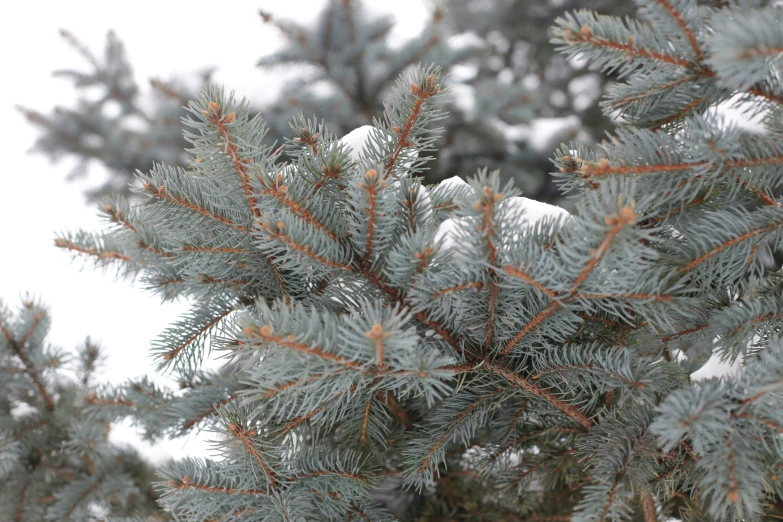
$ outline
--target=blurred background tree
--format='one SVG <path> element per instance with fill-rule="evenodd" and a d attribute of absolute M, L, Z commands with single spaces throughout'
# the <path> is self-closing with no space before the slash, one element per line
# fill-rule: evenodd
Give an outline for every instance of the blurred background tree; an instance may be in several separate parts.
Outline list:
<path fill-rule="evenodd" d="M 290 76 L 276 100 L 261 108 L 271 130 L 266 139 L 279 142 L 296 134 L 289 126 L 291 115 L 299 112 L 322 119 L 337 136 L 372 122 L 372 115 L 382 114 L 386 94 L 399 74 L 419 62 L 438 63 L 448 75 L 446 83 L 452 90 L 448 126 L 439 143 L 437 168 L 425 176 L 429 184 L 455 175 L 468 176 L 481 167 L 500 168 L 503 178 L 512 178 L 528 197 L 555 202 L 559 196 L 549 176 L 549 153 L 561 142 L 576 139 L 590 146 L 613 125 L 595 104 L 609 80 L 554 52 L 548 41 L 548 30 L 556 16 L 565 10 L 583 7 L 621 16 L 631 11 L 632 6 L 607 0 L 449 0 L 433 6 L 420 34 L 400 44 L 389 39 L 395 22 L 391 17 L 377 14 L 375 4 L 364 5 L 358 0 L 328 0 L 313 27 L 277 18 L 273 12 L 261 11 L 260 22 L 276 27 L 287 43 L 275 53 L 262 57 L 257 65 L 276 75 L 283 71 Z M 121 40 L 110 32 L 102 56 L 98 56 L 64 30 L 64 39 L 84 57 L 86 68 L 54 72 L 73 81 L 79 96 L 72 107 L 58 107 L 48 115 L 29 108 L 21 108 L 29 120 L 41 129 L 34 149 L 56 160 L 70 156 L 79 159 L 69 178 L 83 176 L 93 162 L 103 165 L 110 174 L 106 183 L 86 193 L 90 201 L 117 192 L 127 194 L 136 170 L 149 170 L 154 162 L 183 166 L 188 161 L 179 126 L 186 100 L 194 98 L 211 77 L 206 67 L 201 81 L 151 79 L 147 89 L 134 77 Z"/>

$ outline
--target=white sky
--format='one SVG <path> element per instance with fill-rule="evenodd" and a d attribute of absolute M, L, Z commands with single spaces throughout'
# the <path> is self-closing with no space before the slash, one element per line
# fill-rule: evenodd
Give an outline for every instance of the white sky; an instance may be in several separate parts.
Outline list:
<path fill-rule="evenodd" d="M 279 74 L 261 71 L 253 66 L 259 58 L 282 44 L 274 27 L 261 23 L 258 8 L 305 23 L 316 18 L 324 0 L 211 2 L 198 0 L 116 2 L 79 0 L 64 2 L 5 2 L 0 44 L 3 78 L 0 82 L 0 116 L 4 159 L 0 187 L 0 298 L 14 308 L 26 292 L 44 300 L 52 315 L 51 344 L 71 349 L 89 335 L 103 346 L 108 356 L 106 371 L 100 378 L 115 383 L 154 371 L 147 354 L 150 341 L 188 307 L 183 303 L 165 303 L 133 286 L 131 281 L 116 281 L 112 273 L 93 270 L 53 246 L 55 231 L 80 229 L 95 230 L 102 228 L 93 206 L 85 205 L 83 190 L 98 183 L 103 175 L 97 168 L 92 178 L 75 184 L 63 181 L 73 164 L 66 161 L 52 166 L 43 156 L 27 154 L 37 133 L 13 107 L 19 104 L 46 113 L 56 104 L 71 106 L 76 96 L 67 79 L 51 77 L 52 70 L 83 67 L 82 58 L 59 37 L 59 28 L 68 29 L 100 57 L 108 29 L 113 29 L 125 45 L 139 85 L 146 90 L 148 77 L 166 78 L 195 72 L 216 65 L 215 80 L 252 101 L 265 101 L 279 86 Z M 178 440 L 152 446 L 141 443 L 129 426 L 118 426 L 113 433 L 116 439 L 129 441 L 154 460 L 203 452 L 203 440 Z M 397 0 L 392 4 L 398 24 L 392 37 L 397 41 L 418 33 L 428 17 L 428 3 L 421 0 Z M 388 12 L 390 3 L 379 0 L 367 0 L 366 5 L 374 12 Z"/>

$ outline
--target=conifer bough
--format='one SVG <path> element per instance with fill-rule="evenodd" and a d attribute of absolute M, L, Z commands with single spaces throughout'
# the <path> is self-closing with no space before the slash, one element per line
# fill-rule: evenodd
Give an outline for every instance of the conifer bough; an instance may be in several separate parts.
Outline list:
<path fill-rule="evenodd" d="M 610 92 L 605 109 L 618 112 L 624 123 L 599 153 L 564 144 L 554 157 L 561 186 L 577 198 L 571 216 L 552 215 L 524 225 L 527 208 L 512 185 L 501 187 L 497 173 L 481 171 L 467 182 L 422 187 L 417 178 L 430 160 L 443 93 L 436 68 L 420 66 L 401 80 L 360 152 L 340 141 L 316 121 L 294 118 L 287 163 L 279 161 L 281 150 L 261 145 L 265 130 L 261 117 L 248 117 L 248 107 L 214 87 L 190 104 L 187 137 L 194 159 L 187 169 L 160 166 L 139 175 L 147 201 L 135 207 L 116 199 L 103 208 L 113 227 L 104 234 L 79 233 L 58 238 L 58 245 L 119 267 L 168 299 L 184 296 L 194 302 L 193 310 L 161 335 L 154 347 L 160 369 L 174 372 L 182 382 L 181 392 L 153 391 L 165 407 L 144 409 L 145 399 L 129 385 L 106 389 L 94 411 L 130 415 L 151 433 L 185 434 L 205 426 L 217 433 L 214 456 L 172 463 L 162 470 L 162 505 L 180 520 L 498 520 L 561 521 L 768 520 L 782 514 L 783 348 L 780 338 L 783 283 L 770 251 L 780 248 L 783 213 L 774 194 L 783 179 L 779 9 L 738 1 L 717 11 L 686 1 L 638 1 L 648 23 L 577 12 L 558 21 L 554 41 L 565 51 L 627 78 Z M 728 99 L 744 101 L 764 115 L 765 133 L 743 132 L 704 112 Z M 743 366 L 720 379 L 690 377 L 712 357 Z M 211 351 L 224 357 L 221 369 L 206 371 L 201 364 Z"/>

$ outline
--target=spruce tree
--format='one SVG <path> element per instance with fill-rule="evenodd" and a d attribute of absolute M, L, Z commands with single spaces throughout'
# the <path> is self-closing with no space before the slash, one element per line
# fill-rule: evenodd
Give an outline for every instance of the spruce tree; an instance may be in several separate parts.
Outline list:
<path fill-rule="evenodd" d="M 35 301 L 25 300 L 17 311 L 12 311 L 0 301 L 0 520 L 12 522 L 122 520 L 115 517 L 132 516 L 137 522 L 169 519 L 156 504 L 158 495 L 153 488 L 154 472 L 132 448 L 116 445 L 109 440 L 110 418 L 90 408 L 97 402 L 95 376 L 101 370 L 102 350 L 88 338 L 73 354 L 49 345 L 46 340 L 50 320 L 46 309 Z"/>
<path fill-rule="evenodd" d="M 272 103 L 260 108 L 269 129 L 268 142 L 281 141 L 289 135 L 289 119 L 300 111 L 325 122 L 334 133 L 341 136 L 362 125 L 372 124 L 372 117 L 383 112 L 389 90 L 400 73 L 419 62 L 438 63 L 446 74 L 459 65 L 447 82 L 456 90 L 447 107 L 451 115 L 438 142 L 437 161 L 424 175 L 429 183 L 457 175 L 464 176 L 485 165 L 512 179 L 532 197 L 548 201 L 560 196 L 547 173 L 549 153 L 560 141 L 578 135 L 583 142 L 601 138 L 611 123 L 590 100 L 599 97 L 602 86 L 601 76 L 568 66 L 563 56 L 552 52 L 546 32 L 554 17 L 567 7 L 559 3 L 495 0 L 488 2 L 448 2 L 435 8 L 421 33 L 397 46 L 388 38 L 395 25 L 391 17 L 370 14 L 360 0 L 328 0 L 313 27 L 277 17 L 271 8 L 261 11 L 259 21 L 285 38 L 283 50 L 260 58 L 258 65 L 270 73 L 295 68 L 297 73 Z M 73 81 L 80 99 L 71 107 L 58 107 L 51 115 L 23 108 L 29 120 L 42 130 L 34 148 L 54 160 L 71 156 L 78 160 L 71 177 L 82 175 L 92 162 L 103 165 L 111 175 L 106 184 L 87 194 L 90 199 L 126 191 L 137 170 L 148 171 L 155 161 L 178 167 L 187 165 L 179 121 L 187 113 L 182 107 L 202 87 L 177 78 L 170 81 L 153 80 L 148 90 L 133 77 L 131 64 L 118 37 L 110 32 L 103 55 L 98 57 L 66 30 L 63 34 L 67 42 L 83 55 L 87 67 L 55 73 Z M 547 143 L 526 127 L 539 119 L 578 115 L 574 121 L 553 123 L 562 127 Z M 593 0 L 585 4 L 610 8 L 614 14 L 626 14 L 630 9 L 621 3 Z"/>
<path fill-rule="evenodd" d="M 285 150 L 264 143 L 265 125 L 244 103 L 212 86 L 190 105 L 186 136 L 194 158 L 184 169 L 158 165 L 139 176 L 142 204 L 113 199 L 102 208 L 113 227 L 101 234 L 77 233 L 57 238 L 57 244 L 134 275 L 166 299 L 188 297 L 194 310 L 163 333 L 154 348 L 161 370 L 176 373 L 183 390 L 139 393 L 128 385 L 107 389 L 94 402 L 104 415 L 132 416 L 151 433 L 182 433 L 208 426 L 217 440 L 213 456 L 172 463 L 161 470 L 162 506 L 182 520 L 393 520 L 664 521 L 768 520 L 782 516 L 783 344 L 780 339 L 783 281 L 770 251 L 780 247 L 783 213 L 773 191 L 780 186 L 783 151 L 780 9 L 740 0 L 714 10 L 687 0 L 639 0 L 641 21 L 578 11 L 556 21 L 554 42 L 564 51 L 625 79 L 609 92 L 604 107 L 624 123 L 598 151 L 565 144 L 553 156 L 560 186 L 575 198 L 574 211 L 535 218 L 541 208 L 490 171 L 424 188 L 419 177 L 430 165 L 444 93 L 437 68 L 421 66 L 402 78 L 359 151 L 353 140 L 341 141 L 321 123 L 296 116 Z M 711 109 L 725 101 L 765 115 L 763 134 L 727 126 Z M 720 378 L 697 379 L 693 374 L 714 356 L 742 367 Z M 219 370 L 205 370 L 204 359 L 217 356 Z M 148 409 L 150 394 L 167 405 Z"/>

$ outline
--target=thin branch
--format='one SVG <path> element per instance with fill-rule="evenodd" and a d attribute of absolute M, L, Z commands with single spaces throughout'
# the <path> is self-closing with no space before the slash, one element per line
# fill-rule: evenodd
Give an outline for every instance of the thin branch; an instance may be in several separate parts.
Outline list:
<path fill-rule="evenodd" d="M 516 268 L 511 265 L 503 265 L 503 271 L 512 276 L 520 279 L 543 292 L 550 297 L 556 297 L 556 293 L 531 277 L 520 268 Z"/>
<path fill-rule="evenodd" d="M 517 373 L 506 367 L 496 362 L 486 362 L 483 366 L 493 373 L 502 377 L 530 393 L 550 403 L 550 404 L 581 424 L 586 429 L 590 429 L 594 423 L 587 416 L 576 407 L 559 399 L 552 393 L 531 382 Z"/>
<path fill-rule="evenodd" d="M 68 241 L 62 238 L 55 238 L 55 245 L 56 247 L 65 249 L 96 257 L 103 260 L 114 259 L 124 261 L 130 261 L 130 256 L 114 251 L 107 251 L 94 248 L 80 246 L 70 241 Z"/>
<path fill-rule="evenodd" d="M 250 232 L 247 228 L 235 222 L 230 219 L 210 211 L 186 200 L 170 194 L 167 190 L 165 186 L 156 187 L 149 183 L 147 183 L 142 187 L 154 197 L 166 200 L 174 204 L 185 208 L 246 233 Z"/>
<path fill-rule="evenodd" d="M 429 75 L 425 81 L 425 85 L 421 88 L 413 83 L 410 87 L 410 91 L 416 98 L 414 105 L 407 119 L 405 126 L 399 131 L 397 141 L 392 153 L 385 166 L 384 171 L 384 180 L 389 176 L 397 161 L 403 149 L 409 145 L 408 138 L 417 120 L 422 107 L 426 100 L 440 91 L 440 86 L 436 83 L 436 79 L 434 75 Z"/>
<path fill-rule="evenodd" d="M 681 14 L 670 4 L 668 0 L 657 0 L 664 7 L 680 26 L 684 34 L 690 43 L 695 53 L 697 62 L 701 62 L 703 57 L 702 52 L 694 35 L 687 26 Z"/>
<path fill-rule="evenodd" d="M 47 391 L 46 388 L 40 378 L 36 369 L 24 352 L 27 343 L 40 322 L 44 318 L 43 313 L 38 313 L 33 316 L 30 328 L 25 334 L 21 342 L 17 341 L 13 338 L 5 327 L 2 328 L 3 334 L 9 342 L 11 348 L 15 355 L 19 358 L 23 365 L 25 373 L 29 376 L 49 411 L 54 411 L 55 407 L 54 401 Z"/>
<path fill-rule="evenodd" d="M 279 336 L 273 334 L 269 325 L 265 325 L 259 328 L 249 327 L 244 328 L 243 333 L 252 338 L 259 338 L 265 342 L 278 345 L 292 350 L 313 355 L 323 360 L 335 363 L 350 368 L 361 368 L 361 364 L 344 358 L 334 354 L 326 352 L 317 347 L 297 341 L 293 335 L 289 335 L 285 337 Z"/>
<path fill-rule="evenodd" d="M 183 350 L 189 346 L 203 334 L 227 316 L 235 310 L 230 308 L 211 320 L 199 329 L 191 336 L 178 346 L 170 350 L 162 356 L 164 360 L 168 361 L 174 358 Z"/>
<path fill-rule="evenodd" d="M 265 490 L 253 489 L 237 489 L 225 487 L 193 483 L 188 476 L 184 476 L 181 480 L 168 480 L 168 486 L 172 489 L 185 489 L 187 488 L 214 493 L 220 493 L 244 495 L 265 495 L 269 494 Z"/>
<path fill-rule="evenodd" d="M 216 413 L 219 408 L 236 398 L 238 394 L 233 394 L 214 404 L 212 407 L 196 416 L 196 417 L 190 420 L 182 426 L 181 431 L 188 430 L 208 416 Z"/>
<path fill-rule="evenodd" d="M 771 232 L 783 226 L 783 221 L 771 224 L 753 229 L 745 233 L 728 240 L 699 256 L 680 268 L 679 272 L 687 272 L 698 266 L 709 258 L 734 245 L 742 241 L 762 234 Z"/>
<path fill-rule="evenodd" d="M 251 438 L 256 435 L 256 430 L 245 430 L 240 426 L 234 423 L 230 423 L 229 429 L 242 443 L 254 459 L 262 469 L 267 478 L 270 487 L 273 488 L 277 486 L 276 475 L 266 462 L 261 454 L 256 448 Z"/>
<path fill-rule="evenodd" d="M 247 163 L 249 163 L 250 159 L 241 158 L 238 153 L 237 147 L 231 138 L 231 135 L 225 124 L 234 121 L 234 113 L 223 116 L 221 107 L 215 102 L 209 102 L 211 121 L 218 129 L 219 133 L 225 144 L 225 149 L 232 161 L 234 168 L 240 180 L 252 213 L 257 218 L 261 217 L 261 213 L 257 206 L 256 198 L 250 185 L 250 176 L 247 171 Z"/>

